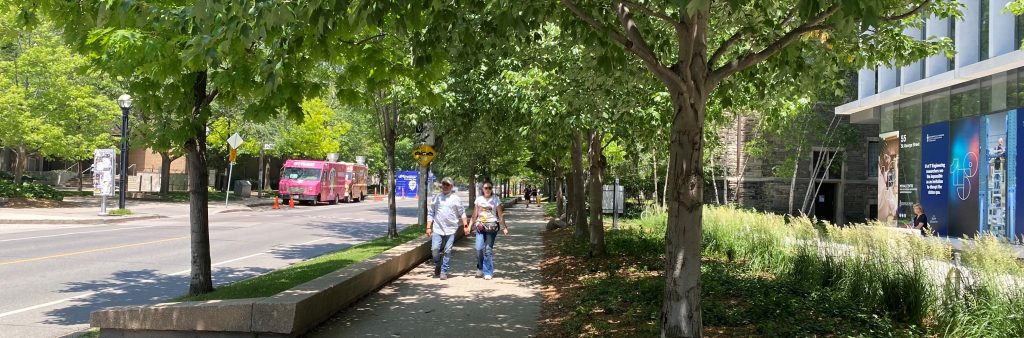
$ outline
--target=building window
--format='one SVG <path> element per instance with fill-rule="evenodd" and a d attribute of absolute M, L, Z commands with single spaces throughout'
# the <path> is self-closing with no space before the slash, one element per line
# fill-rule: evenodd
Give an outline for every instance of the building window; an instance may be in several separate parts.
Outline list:
<path fill-rule="evenodd" d="M 1014 36 L 1015 40 L 1015 50 L 1021 48 L 1022 39 L 1024 39 L 1024 14 L 1019 16 L 1015 16 L 1015 32 Z"/>
<path fill-rule="evenodd" d="M 922 117 L 922 113 L 921 96 L 917 96 L 910 99 L 904 100 L 900 102 L 895 125 L 896 129 L 903 130 L 903 129 L 917 127 L 921 125 Z"/>
<path fill-rule="evenodd" d="M 814 174 L 813 178 L 820 179 L 839 180 L 842 176 L 842 169 L 844 158 L 843 151 L 833 149 L 829 150 L 823 149 L 813 150 L 811 166 L 813 169 Z"/>
<path fill-rule="evenodd" d="M 878 176 L 878 170 L 880 150 L 880 142 L 877 140 L 869 140 L 867 146 L 867 176 L 872 178 Z"/>
<path fill-rule="evenodd" d="M 979 83 L 975 81 L 953 87 L 951 91 L 951 106 L 950 118 L 955 119 L 978 115 L 980 108 L 980 96 Z"/>
<path fill-rule="evenodd" d="M 951 44 L 955 50 L 956 42 L 955 34 L 956 30 L 956 18 L 948 18 L 946 19 L 949 24 L 949 37 Z M 956 57 L 954 52 L 954 57 L 948 58 L 947 70 L 951 70 L 955 69 L 955 59 Z"/>
<path fill-rule="evenodd" d="M 989 0 L 980 0 L 981 20 L 980 19 L 979 56 L 979 61 L 988 59 L 989 55 L 989 23 L 990 19 L 989 14 Z"/>
<path fill-rule="evenodd" d="M 950 117 L 950 98 L 948 89 L 943 89 L 926 94 L 923 99 L 923 124 L 930 124 L 939 122 L 948 121 Z"/>
<path fill-rule="evenodd" d="M 882 108 L 880 116 L 880 132 L 884 133 L 896 130 L 894 121 L 895 122 L 897 110 L 896 108 L 899 107 L 895 104 L 884 104 Z"/>

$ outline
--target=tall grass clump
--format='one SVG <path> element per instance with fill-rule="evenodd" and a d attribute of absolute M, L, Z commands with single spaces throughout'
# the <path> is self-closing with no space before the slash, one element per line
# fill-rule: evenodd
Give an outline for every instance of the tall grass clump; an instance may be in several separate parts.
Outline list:
<path fill-rule="evenodd" d="M 1014 250 L 1004 240 L 988 234 L 982 234 L 969 241 L 965 240 L 964 249 L 961 254 L 962 260 L 949 268 L 943 290 L 941 311 L 937 317 L 944 327 L 943 333 L 948 336 L 958 336 L 1024 337 L 1024 271 Z"/>

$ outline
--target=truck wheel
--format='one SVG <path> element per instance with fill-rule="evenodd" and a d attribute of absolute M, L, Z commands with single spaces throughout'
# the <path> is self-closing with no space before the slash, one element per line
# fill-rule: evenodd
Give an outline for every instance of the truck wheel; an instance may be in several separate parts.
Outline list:
<path fill-rule="evenodd" d="M 334 199 L 329 202 L 330 205 L 334 205 L 338 204 L 339 200 L 339 196 L 336 194 L 335 193 Z"/>

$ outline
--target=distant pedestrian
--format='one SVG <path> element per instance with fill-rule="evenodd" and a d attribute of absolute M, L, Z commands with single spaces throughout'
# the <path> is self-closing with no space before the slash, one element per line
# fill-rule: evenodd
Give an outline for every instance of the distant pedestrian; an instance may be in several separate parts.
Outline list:
<path fill-rule="evenodd" d="M 527 186 L 524 191 L 524 199 L 526 203 L 526 208 L 529 208 L 531 201 L 532 192 L 532 188 L 531 186 Z"/>
<path fill-rule="evenodd" d="M 914 229 L 920 230 L 922 236 L 926 235 L 931 233 L 931 229 L 928 222 L 928 218 L 921 204 L 915 203 L 913 206 L 913 212 L 915 216 L 913 221 L 914 225 Z"/>
<path fill-rule="evenodd" d="M 475 226 L 476 234 L 476 242 L 475 247 L 477 256 L 477 277 L 482 277 L 488 280 L 492 279 L 494 272 L 493 249 L 497 233 L 500 228 L 504 235 L 508 235 L 508 229 L 504 221 L 504 213 L 501 201 L 493 192 L 493 185 L 489 182 L 483 183 L 483 195 L 477 198 L 473 215 L 472 222 Z"/>
<path fill-rule="evenodd" d="M 450 266 L 451 251 L 460 219 L 466 236 L 470 234 L 469 224 L 466 217 L 465 210 L 460 198 L 453 191 L 453 180 L 449 178 L 443 178 L 441 186 L 441 192 L 433 197 L 428 208 L 428 218 L 426 228 L 426 234 L 431 237 L 431 248 L 433 261 L 435 265 L 434 276 L 443 280 L 447 279 Z M 434 224 L 438 226 L 437 232 L 433 228 Z"/>

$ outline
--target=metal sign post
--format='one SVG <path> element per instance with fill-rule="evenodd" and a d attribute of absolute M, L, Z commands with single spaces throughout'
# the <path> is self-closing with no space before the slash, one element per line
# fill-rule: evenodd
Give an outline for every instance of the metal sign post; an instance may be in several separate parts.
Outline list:
<path fill-rule="evenodd" d="M 227 141 L 230 148 L 229 163 L 229 171 L 227 181 L 227 186 L 225 196 L 225 208 L 228 204 L 231 191 L 231 180 L 233 169 L 234 164 L 235 166 L 237 155 L 237 149 L 243 142 L 242 138 L 237 134 L 239 133 L 234 133 Z"/>

